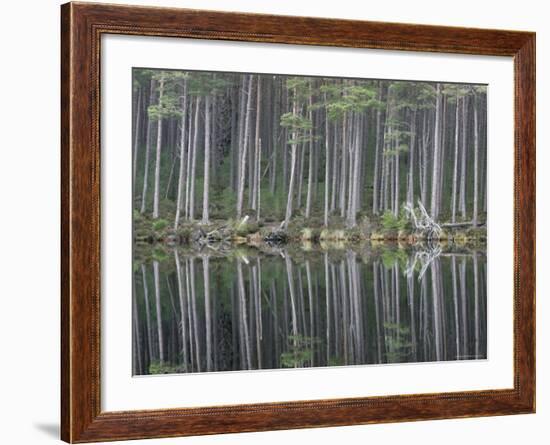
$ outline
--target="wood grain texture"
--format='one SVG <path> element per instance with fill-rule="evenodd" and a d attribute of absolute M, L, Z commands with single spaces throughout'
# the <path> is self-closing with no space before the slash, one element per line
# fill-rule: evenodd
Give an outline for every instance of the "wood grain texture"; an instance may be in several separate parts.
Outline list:
<path fill-rule="evenodd" d="M 97 4 L 68 3 L 62 6 L 61 137 L 61 304 L 61 388 L 61 437 L 68 443 L 313 427 L 527 413 L 535 411 L 535 34 L 526 32 L 476 29 L 265 15 Z M 514 389 L 504 390 L 309 401 L 216 407 L 120 412 L 101 412 L 100 389 L 100 129 L 100 40 L 102 34 L 125 34 L 276 43 L 508 56 L 515 57 L 515 211 L 514 275 L 509 282 L 514 287 Z"/>

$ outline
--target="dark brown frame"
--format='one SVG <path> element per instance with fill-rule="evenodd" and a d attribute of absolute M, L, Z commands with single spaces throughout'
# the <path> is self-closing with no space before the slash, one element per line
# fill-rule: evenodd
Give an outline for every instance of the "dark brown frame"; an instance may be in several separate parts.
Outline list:
<path fill-rule="evenodd" d="M 69 3 L 61 6 L 61 119 L 61 219 L 62 223 L 61 252 L 61 438 L 69 443 L 328 426 L 529 413 L 535 412 L 535 33 L 523 32 L 280 16 L 83 3 Z M 101 34 L 142 35 L 382 49 L 506 56 L 513 56 L 515 76 L 515 152 L 514 277 L 509 278 L 514 287 L 514 385 L 513 389 L 257 404 L 218 407 L 119 412 L 102 412 L 100 402 L 100 77 Z"/>

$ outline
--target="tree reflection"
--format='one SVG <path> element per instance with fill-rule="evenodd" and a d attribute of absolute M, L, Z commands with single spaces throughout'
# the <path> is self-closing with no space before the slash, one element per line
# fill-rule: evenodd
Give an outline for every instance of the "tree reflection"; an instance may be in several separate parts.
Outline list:
<path fill-rule="evenodd" d="M 412 251 L 392 247 L 382 249 L 348 250 L 244 252 L 173 251 L 163 259 L 142 262 L 135 267 L 133 305 L 133 374 L 177 373 L 394 363 L 476 359 L 486 358 L 486 255 L 479 251 L 445 252 L 440 250 Z"/>

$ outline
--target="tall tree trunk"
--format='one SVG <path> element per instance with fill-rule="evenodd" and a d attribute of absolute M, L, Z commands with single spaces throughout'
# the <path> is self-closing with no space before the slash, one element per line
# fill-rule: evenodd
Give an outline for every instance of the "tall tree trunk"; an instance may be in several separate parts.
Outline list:
<path fill-rule="evenodd" d="M 373 181 L 373 205 L 372 210 L 374 215 L 378 215 L 379 211 L 380 183 L 380 164 L 383 157 L 381 151 L 382 153 L 381 122 L 381 116 L 382 112 L 381 107 L 378 106 L 376 114 L 376 127 L 375 150 L 374 172 Z M 378 100 L 382 102 L 382 95 L 383 83 L 378 80 Z"/>
<path fill-rule="evenodd" d="M 246 112 L 244 127 L 243 132 L 242 147 L 240 155 L 239 181 L 237 201 L 237 218 L 241 218 L 242 212 L 244 193 L 246 166 L 248 142 L 248 138 L 249 124 L 251 111 L 252 89 L 253 75 L 248 75 L 248 88 Z"/>
<path fill-rule="evenodd" d="M 132 312 L 133 338 L 133 348 L 132 371 L 133 375 L 140 375 L 144 373 L 143 370 L 141 330 L 138 308 L 137 298 L 136 291 L 136 275 L 134 272 L 133 277 L 132 308 Z"/>
<path fill-rule="evenodd" d="M 186 166 L 185 160 L 186 134 L 187 110 L 187 79 L 185 77 L 183 87 L 183 101 L 182 108 L 181 127 L 180 150 L 180 165 L 179 172 L 177 193 L 176 212 L 174 224 L 174 230 L 177 230 L 181 212 L 181 207 L 183 203 L 184 178 L 184 174 Z"/>
<path fill-rule="evenodd" d="M 394 170 L 395 180 L 394 178 L 395 183 L 394 188 L 395 186 L 394 197 L 394 214 L 396 217 L 399 215 L 400 205 L 400 161 L 400 156 L 399 141 L 396 136 L 394 143 L 394 152 L 395 150 L 394 159 Z"/>
<path fill-rule="evenodd" d="M 466 218 L 466 169 L 467 147 L 467 116 L 468 100 L 468 96 L 464 96 L 462 102 L 462 147 L 460 169 L 460 193 L 459 206 L 461 214 L 462 219 L 465 220 Z"/>
<path fill-rule="evenodd" d="M 141 105 L 142 97 L 142 89 L 140 86 L 138 89 L 138 95 L 136 107 L 135 112 L 134 134 L 134 138 L 133 145 L 134 143 L 133 152 L 133 182 L 135 185 L 137 169 L 138 147 L 140 139 L 140 133 L 141 113 L 142 103 Z"/>
<path fill-rule="evenodd" d="M 417 110 L 415 109 L 411 112 L 410 135 L 409 160 L 408 184 L 407 191 L 407 202 L 414 206 L 414 176 L 415 152 L 416 130 L 416 120 Z"/>
<path fill-rule="evenodd" d="M 452 223 L 456 222 L 456 201 L 457 195 L 458 163 L 459 141 L 459 117 L 460 99 L 457 91 L 456 102 L 455 127 L 455 137 L 454 142 L 455 142 L 453 170 L 452 196 L 451 199 L 451 221 Z"/>
<path fill-rule="evenodd" d="M 157 330 L 158 336 L 159 356 L 159 360 L 161 364 L 165 361 L 164 350 L 164 344 L 162 324 L 162 315 L 160 295 L 159 272 L 159 265 L 158 261 L 153 261 L 154 280 L 155 296 L 156 310 Z"/>
<path fill-rule="evenodd" d="M 314 151 L 313 128 L 313 117 L 312 110 L 313 104 L 312 97 L 311 84 L 310 86 L 309 97 L 308 118 L 311 123 L 311 127 L 309 131 L 309 148 L 308 171 L 308 182 L 306 202 L 306 206 L 305 217 L 309 219 L 311 212 L 312 201 L 313 195 L 313 190 L 314 162 Z"/>
<path fill-rule="evenodd" d="M 150 310 L 150 306 L 148 294 L 148 288 L 146 274 L 146 269 L 144 264 L 141 264 L 142 280 L 143 284 L 144 298 L 146 313 L 146 322 L 147 338 L 148 346 L 149 362 L 153 360 L 153 343 L 152 326 Z"/>
<path fill-rule="evenodd" d="M 428 154 L 427 156 L 428 147 L 427 112 L 425 110 L 423 118 L 423 130 L 422 153 L 422 170 L 421 193 L 421 201 L 425 207 L 427 205 L 428 185 L 427 181 L 428 173 Z"/>
<path fill-rule="evenodd" d="M 294 188 L 296 164 L 297 150 L 296 136 L 296 131 L 293 127 L 292 135 L 291 154 L 291 161 L 290 180 L 288 190 L 287 204 L 286 206 L 285 219 L 283 223 L 283 228 L 286 230 L 292 214 L 293 205 L 292 204 L 293 200 Z M 293 115 L 296 116 L 297 114 L 297 102 L 296 91 L 294 91 L 293 106 Z"/>
<path fill-rule="evenodd" d="M 338 178 L 338 148 L 339 134 L 338 127 L 337 123 L 334 123 L 332 159 L 332 166 L 331 193 L 331 198 L 330 211 L 333 212 L 336 210 L 338 188 L 337 190 Z"/>
<path fill-rule="evenodd" d="M 191 178 L 192 150 L 192 146 L 193 140 L 192 133 L 194 132 L 193 121 L 193 100 L 191 96 L 189 99 L 189 108 L 188 127 L 189 125 L 188 134 L 187 149 L 186 170 L 185 193 L 185 203 L 184 207 L 185 211 L 185 218 L 189 220 L 190 201 L 191 183 Z"/>
<path fill-rule="evenodd" d="M 325 109 L 326 112 L 325 117 L 325 180 L 324 187 L 325 185 L 324 204 L 324 223 L 325 227 L 328 227 L 329 201 L 329 194 L 330 164 L 330 131 L 330 124 L 328 114 L 328 110 Z M 325 102 L 327 101 L 325 92 Z"/>
<path fill-rule="evenodd" d="M 210 295 L 209 259 L 209 258 L 206 254 L 202 257 L 203 269 L 204 294 L 205 312 L 206 336 L 206 365 L 207 371 L 211 371 L 213 366 L 212 357 L 212 351 L 213 347 L 212 340 L 212 305 Z"/>
<path fill-rule="evenodd" d="M 160 183 L 160 169 L 161 155 L 162 133 L 162 124 L 163 124 L 161 111 L 159 109 L 159 113 L 157 127 L 156 157 L 155 170 L 154 191 L 153 214 L 153 218 L 159 218 L 159 205 Z M 158 100 L 159 108 L 161 107 L 163 95 L 164 87 L 164 77 L 162 74 L 159 83 L 159 98 Z"/>
<path fill-rule="evenodd" d="M 453 291 L 453 298 L 455 318 L 455 336 L 456 358 L 459 359 L 460 357 L 460 326 L 459 321 L 458 298 L 457 273 L 456 272 L 456 257 L 454 254 L 451 258 L 452 285 Z M 457 102 L 457 109 L 458 107 L 458 100 Z"/>
<path fill-rule="evenodd" d="M 146 202 L 148 187 L 148 182 L 149 164 L 151 139 L 152 125 L 152 121 L 147 112 L 147 126 L 146 137 L 145 156 L 145 160 L 143 182 L 142 199 L 140 212 L 141 214 L 145 213 L 146 207 Z M 155 95 L 155 80 L 151 79 L 150 85 L 150 89 L 149 106 L 153 103 Z"/>
<path fill-rule="evenodd" d="M 441 139 L 440 141 L 441 97 L 441 87 L 440 83 L 436 83 L 436 109 L 435 114 L 434 137 L 433 169 L 432 178 L 431 201 L 431 217 L 435 220 L 437 220 L 439 216 L 438 194 L 439 186 L 439 181 L 441 177 L 440 172 L 441 165 L 440 160 L 440 154 L 441 150 L 440 145 Z"/>
<path fill-rule="evenodd" d="M 473 227 L 477 227 L 478 223 L 478 215 L 479 179 L 478 180 L 479 172 L 479 141 L 478 118 L 478 99 L 476 94 L 474 92 L 474 170 L 473 213 L 472 223 Z"/>
<path fill-rule="evenodd" d="M 187 326 L 186 319 L 187 321 L 186 311 L 187 305 L 186 303 L 187 297 L 185 293 L 185 289 L 182 269 L 177 249 L 174 249 L 174 254 L 176 266 L 177 279 L 178 285 L 178 291 L 180 311 L 180 315 L 181 333 L 183 361 L 184 369 L 188 371 L 188 366 L 189 360 L 188 356 L 187 331 Z"/>
<path fill-rule="evenodd" d="M 204 169 L 203 192 L 202 224 L 209 224 L 209 196 L 210 174 L 210 163 L 211 141 L 211 95 L 207 93 L 205 100 L 205 130 L 204 153 Z"/>
<path fill-rule="evenodd" d="M 194 128 L 193 147 L 192 145 L 191 162 L 190 182 L 189 201 L 189 220 L 194 220 L 195 204 L 195 186 L 197 154 L 198 141 L 199 137 L 199 114 L 201 102 L 201 98 L 199 95 L 196 99 L 195 107 Z"/>
<path fill-rule="evenodd" d="M 235 189 L 237 193 L 239 193 L 239 189 L 241 170 L 241 158 L 242 150 L 244 143 L 244 137 L 245 115 L 247 110 L 246 106 L 247 100 L 247 84 L 249 81 L 250 76 L 242 76 L 242 82 L 239 106 L 239 114 L 238 118 L 239 124 L 237 151 L 236 169 L 236 174 Z"/>
<path fill-rule="evenodd" d="M 261 211 L 261 171 L 262 149 L 262 140 L 260 137 L 258 141 L 257 164 L 257 184 L 256 188 L 257 192 L 257 211 L 256 218 L 259 222 Z"/>
<path fill-rule="evenodd" d="M 240 318 L 241 330 L 243 337 L 242 344 L 245 352 L 243 355 L 246 360 L 246 369 L 250 369 L 252 368 L 248 326 L 246 306 L 246 302 L 244 282 L 242 267 L 242 262 L 238 260 L 237 265 L 238 291 L 239 295 Z"/>
<path fill-rule="evenodd" d="M 343 219 L 345 216 L 346 191 L 347 173 L 347 153 L 348 149 L 347 144 L 347 115 L 348 114 L 344 113 L 342 128 L 342 139 L 341 162 L 341 166 L 340 189 L 340 215 Z"/>
<path fill-rule="evenodd" d="M 274 79 L 272 82 L 273 87 L 272 100 L 272 121 L 271 125 L 272 133 L 271 150 L 270 176 L 269 189 L 271 194 L 275 194 L 277 181 L 278 146 L 280 111 L 280 98 L 278 84 Z"/>
<path fill-rule="evenodd" d="M 260 133 L 261 111 L 260 113 L 261 105 L 261 76 L 258 75 L 257 80 L 256 112 L 255 135 L 255 154 L 254 158 L 255 162 L 254 167 L 254 180 L 253 191 L 252 208 L 257 210 L 257 219 L 259 219 L 259 206 L 258 200 L 260 180 L 260 163 L 259 163 L 261 154 L 260 153 Z"/>

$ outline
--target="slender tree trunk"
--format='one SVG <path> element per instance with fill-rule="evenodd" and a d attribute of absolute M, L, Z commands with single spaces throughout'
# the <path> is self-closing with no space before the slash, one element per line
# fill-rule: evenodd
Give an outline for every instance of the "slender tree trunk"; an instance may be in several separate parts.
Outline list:
<path fill-rule="evenodd" d="M 288 226 L 290 219 L 292 215 L 293 206 L 292 204 L 294 191 L 295 173 L 296 168 L 297 146 L 296 140 L 297 136 L 296 131 L 293 127 L 292 135 L 291 154 L 291 161 L 290 180 L 288 190 L 287 204 L 286 206 L 285 219 L 283 223 L 283 228 L 286 230 Z M 296 116 L 297 114 L 297 102 L 296 91 L 294 91 L 293 106 L 293 115 Z"/>
<path fill-rule="evenodd" d="M 147 334 L 148 346 L 149 362 L 153 360 L 153 343 L 152 326 L 150 310 L 150 306 L 148 294 L 148 288 L 146 274 L 146 269 L 144 264 L 142 264 L 141 267 L 143 285 L 144 297 L 146 313 Z"/>
<path fill-rule="evenodd" d="M 441 141 L 440 146 L 439 160 L 440 164 L 439 173 L 437 195 L 437 213 L 439 217 L 441 211 L 442 197 L 444 180 L 445 168 L 445 162 L 446 138 L 447 104 L 447 97 L 443 91 L 442 93 L 442 108 L 440 124 L 440 137 Z"/>
<path fill-rule="evenodd" d="M 433 262 L 431 266 L 431 273 L 433 309 L 435 348 L 436 355 L 435 357 L 436 361 L 442 361 L 442 354 L 441 329 L 442 331 L 441 322 L 441 309 L 440 305 L 443 300 L 442 296 L 439 291 L 441 287 L 440 284 L 441 279 L 440 266 L 440 261 L 438 257 Z"/>
<path fill-rule="evenodd" d="M 395 138 L 394 145 L 394 149 L 395 153 L 394 158 L 394 167 L 395 183 L 394 188 L 395 186 L 394 197 L 394 214 L 397 218 L 398 214 L 399 216 L 400 204 L 400 157 L 399 142 L 397 138 Z"/>
<path fill-rule="evenodd" d="M 257 194 L 257 213 L 256 218 L 259 222 L 261 211 L 261 171 L 262 149 L 262 140 L 260 137 L 258 141 L 257 165 L 257 188 L 256 186 Z"/>
<path fill-rule="evenodd" d="M 186 303 L 187 297 L 185 293 L 185 289 L 182 269 L 177 249 L 174 249 L 174 254 L 176 266 L 180 312 L 180 318 L 182 343 L 182 347 L 183 361 L 184 369 L 187 370 L 189 361 L 188 355 L 187 332 L 187 326 L 186 319 L 187 321 L 186 311 L 187 305 Z"/>
<path fill-rule="evenodd" d="M 162 324 L 162 316 L 160 295 L 159 274 L 159 265 L 158 261 L 153 261 L 154 280 L 155 294 L 156 309 L 157 331 L 158 335 L 159 355 L 159 360 L 161 364 L 165 361 L 164 350 L 164 344 Z"/>
<path fill-rule="evenodd" d="M 383 157 L 382 153 L 381 123 L 382 119 L 381 118 L 382 110 L 378 106 L 376 114 L 376 128 L 375 151 L 374 171 L 373 182 L 373 205 L 372 209 L 374 215 L 378 215 L 379 211 L 380 183 L 380 164 Z M 378 83 L 378 100 L 382 102 L 382 92 L 383 84 L 380 80 Z"/>
<path fill-rule="evenodd" d="M 211 317 L 212 313 L 210 291 L 209 264 L 209 259 L 207 255 L 202 257 L 203 269 L 204 294 L 205 308 L 206 339 L 206 363 L 207 371 L 211 371 L 213 366 L 212 357 L 212 321 Z"/>
<path fill-rule="evenodd" d="M 438 193 L 440 176 L 440 169 L 441 165 L 440 160 L 440 154 L 441 150 L 440 145 L 441 139 L 440 141 L 441 97 L 441 86 L 438 82 L 436 85 L 436 109 L 435 114 L 434 137 L 433 169 L 432 179 L 431 200 L 431 217 L 436 220 L 439 216 L 438 207 Z"/>
<path fill-rule="evenodd" d="M 348 114 L 344 113 L 342 129 L 342 139 L 341 162 L 341 167 L 340 190 L 340 215 L 343 219 L 345 216 L 346 191 L 347 173 L 347 153 L 348 149 L 347 144 L 347 115 Z"/>
<path fill-rule="evenodd" d="M 306 145 L 304 141 L 297 146 L 301 148 L 299 151 L 300 156 L 297 160 L 297 169 L 296 167 L 297 176 L 296 181 L 297 179 L 296 207 L 297 209 L 301 209 L 302 205 L 302 196 L 304 171 L 305 157 L 306 150 L 305 149 Z M 301 116 L 301 109 L 300 114 Z"/>
<path fill-rule="evenodd" d="M 328 227 L 329 203 L 329 190 L 330 168 L 330 124 L 328 114 L 328 110 L 324 110 L 326 111 L 325 118 L 325 180 L 324 187 L 325 185 L 324 204 L 324 223 L 325 227 Z M 327 101 L 325 93 L 325 103 Z"/>
<path fill-rule="evenodd" d="M 479 320 L 480 316 L 479 311 L 479 286 L 478 269 L 478 265 L 477 252 L 474 251 L 473 256 L 474 287 L 474 350 L 475 358 L 479 358 L 480 354 L 479 348 L 480 344 L 480 337 Z"/>
<path fill-rule="evenodd" d="M 427 202 L 428 186 L 427 181 L 428 161 L 427 150 L 428 142 L 427 119 L 427 113 L 425 110 L 423 118 L 423 130 L 422 153 L 422 164 L 421 201 L 425 207 L 427 206 Z"/>
<path fill-rule="evenodd" d="M 453 255 L 451 259 L 452 284 L 453 292 L 453 298 L 455 317 L 455 336 L 456 358 L 459 359 L 460 357 L 460 327 L 459 322 L 458 299 L 458 288 L 457 284 L 456 261 L 456 257 Z M 457 102 L 457 109 L 458 107 L 458 100 Z"/>
<path fill-rule="evenodd" d="M 196 99 L 195 107 L 194 128 L 194 134 L 192 151 L 191 156 L 190 186 L 189 197 L 189 220 L 194 220 L 195 204 L 195 186 L 197 154 L 198 141 L 199 137 L 199 115 L 201 102 L 201 98 L 199 95 Z"/>
<path fill-rule="evenodd" d="M 478 223 L 478 216 L 479 178 L 478 180 L 479 172 L 479 142 L 478 119 L 478 99 L 476 94 L 474 94 L 474 170 L 473 213 L 472 223 L 473 227 L 477 227 Z"/>
<path fill-rule="evenodd" d="M 146 209 L 146 202 L 148 187 L 148 182 L 149 164 L 152 126 L 152 121 L 147 112 L 147 126 L 146 137 L 145 156 L 145 160 L 143 182 L 142 199 L 140 212 L 141 214 L 145 213 Z M 153 104 L 155 93 L 155 80 L 151 79 L 149 105 Z"/>
<path fill-rule="evenodd" d="M 242 330 L 243 335 L 243 339 L 242 343 L 244 343 L 243 348 L 245 352 L 246 362 L 247 369 L 251 369 L 252 367 L 250 347 L 249 340 L 249 334 L 247 317 L 245 292 L 243 272 L 242 269 L 242 265 L 239 260 L 237 263 L 237 271 L 240 309 Z"/>
<path fill-rule="evenodd" d="M 257 80 L 256 114 L 255 133 L 255 153 L 254 178 L 253 195 L 252 208 L 257 210 L 257 220 L 259 220 L 259 212 L 260 212 L 258 199 L 259 195 L 261 168 L 260 160 L 261 156 L 260 138 L 261 106 L 262 95 L 261 94 L 261 76 L 258 75 Z"/>
<path fill-rule="evenodd" d="M 330 211 L 333 212 L 336 210 L 337 197 L 338 189 L 337 191 L 338 177 L 338 148 L 339 134 L 338 127 L 337 123 L 334 123 L 333 141 L 332 160 L 332 166 L 331 193 L 331 198 Z"/>
<path fill-rule="evenodd" d="M 134 272 L 133 277 L 132 308 L 132 313 L 133 321 L 132 319 L 133 329 L 133 347 L 132 372 L 134 376 L 143 374 L 142 348 L 141 331 L 140 321 L 138 311 L 137 297 L 135 289 L 136 287 L 135 282 L 136 278 L 136 274 Z"/>
<path fill-rule="evenodd" d="M 309 131 L 309 148 L 308 171 L 308 182 L 306 202 L 306 206 L 305 217 L 309 219 L 311 212 L 312 201 L 313 195 L 313 190 L 314 162 L 314 151 L 313 128 L 313 121 L 312 106 L 313 108 L 311 85 L 310 86 L 309 97 L 308 118 L 312 125 Z"/>
<path fill-rule="evenodd" d="M 192 134 L 194 130 L 193 123 L 193 101 L 191 96 L 189 102 L 189 110 L 188 125 L 189 127 L 188 132 L 186 168 L 185 201 L 185 218 L 189 219 L 190 204 L 190 200 L 191 184 L 190 185 L 191 177 L 192 151 L 192 147 L 193 139 Z"/>
<path fill-rule="evenodd" d="M 408 186 L 407 195 L 407 202 L 414 206 L 414 171 L 415 157 L 416 127 L 416 120 L 417 110 L 415 109 L 411 112 L 410 135 L 409 160 Z"/>
<path fill-rule="evenodd" d="M 464 96 L 462 102 L 462 147 L 460 169 L 460 196 L 459 205 L 462 219 L 465 220 L 467 216 L 466 215 L 466 171 L 467 143 L 467 116 L 468 100 L 468 96 Z"/>
<path fill-rule="evenodd" d="M 142 89 L 140 86 L 138 89 L 138 95 L 136 108 L 135 113 L 134 136 L 133 162 L 133 182 L 135 185 L 137 169 L 138 147 L 140 139 L 139 137 L 140 135 L 141 111 L 142 105 L 141 106 L 142 96 Z"/>
<path fill-rule="evenodd" d="M 177 230 L 181 212 L 181 207 L 183 203 L 184 178 L 184 174 L 186 166 L 185 160 L 186 134 L 187 110 L 187 78 L 185 78 L 183 86 L 183 101 L 182 108 L 181 127 L 180 150 L 180 163 L 177 194 L 176 211 L 174 226 L 174 230 Z"/>
<path fill-rule="evenodd" d="M 239 123 L 238 142 L 237 150 L 236 171 L 235 191 L 239 194 L 239 189 L 241 170 L 241 156 L 244 143 L 244 137 L 245 115 L 247 110 L 246 106 L 247 100 L 247 84 L 249 80 L 250 76 L 242 76 L 242 82 L 240 98 L 239 109 L 239 115 L 238 119 Z"/>
<path fill-rule="evenodd" d="M 205 130 L 204 153 L 204 169 L 203 192 L 202 224 L 209 224 L 209 197 L 210 175 L 210 163 L 211 141 L 211 95 L 207 94 L 205 100 Z"/>
<path fill-rule="evenodd" d="M 248 80 L 248 88 L 246 112 L 244 127 L 243 131 L 242 150 L 240 154 L 239 183 L 237 201 L 237 218 L 241 218 L 242 214 L 245 181 L 246 165 L 248 142 L 248 138 L 249 124 L 251 111 L 252 89 L 253 75 L 249 75 Z"/>
<path fill-rule="evenodd" d="M 154 193 L 153 214 L 153 218 L 159 218 L 159 205 L 160 183 L 160 169 L 161 155 L 162 133 L 162 115 L 159 109 L 159 113 L 157 127 L 156 157 L 155 170 Z M 162 75 L 159 82 L 159 98 L 158 100 L 159 108 L 161 107 L 163 95 L 164 87 L 164 78 Z"/>
<path fill-rule="evenodd" d="M 451 222 L 454 223 L 456 222 L 456 201 L 457 195 L 458 163 L 459 141 L 459 118 L 460 98 L 457 92 L 456 101 L 455 128 L 455 144 L 453 170 L 452 196 L 451 199 Z"/>

